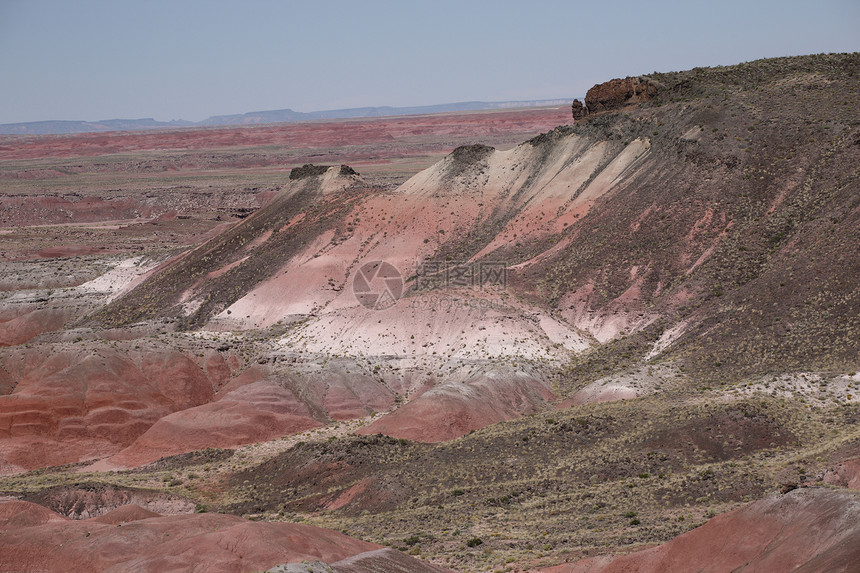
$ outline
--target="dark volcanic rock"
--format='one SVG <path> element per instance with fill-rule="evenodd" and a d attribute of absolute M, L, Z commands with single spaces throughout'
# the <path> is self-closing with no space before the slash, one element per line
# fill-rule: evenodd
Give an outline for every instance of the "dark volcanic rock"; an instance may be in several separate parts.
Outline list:
<path fill-rule="evenodd" d="M 449 178 L 455 178 L 466 173 L 475 173 L 486 167 L 486 160 L 495 149 L 492 147 L 481 144 L 459 146 L 450 153 L 451 163 L 447 174 Z"/>
<path fill-rule="evenodd" d="M 296 180 L 324 174 L 328 170 L 328 166 L 321 166 L 310 164 L 306 164 L 301 167 L 294 168 L 291 170 L 289 178 L 292 180 Z"/>
<path fill-rule="evenodd" d="M 469 163 L 481 160 L 492 152 L 495 148 L 481 144 L 474 144 L 461 146 L 454 149 L 451 155 L 456 162 L 463 163 Z"/>

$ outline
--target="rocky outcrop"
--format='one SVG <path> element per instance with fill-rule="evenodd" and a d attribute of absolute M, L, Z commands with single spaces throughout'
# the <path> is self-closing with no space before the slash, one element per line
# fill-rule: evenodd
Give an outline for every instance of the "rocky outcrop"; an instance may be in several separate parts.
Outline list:
<path fill-rule="evenodd" d="M 571 106 L 573 119 L 576 120 L 583 118 L 588 115 L 588 110 L 582 102 L 578 99 L 574 99 Z"/>
<path fill-rule="evenodd" d="M 592 113 L 612 110 L 621 108 L 631 104 L 638 104 L 654 98 L 659 92 L 659 84 L 651 79 L 643 77 L 630 77 L 622 79 L 614 79 L 594 86 L 587 92 L 584 104 L 578 100 L 574 100 L 571 107 L 574 120 L 580 119 Z"/>
<path fill-rule="evenodd" d="M 289 178 L 295 180 L 322 175 L 328 170 L 328 166 L 309 164 L 304 164 L 303 166 L 294 168 L 291 170 Z"/>
<path fill-rule="evenodd" d="M 615 79 L 596 85 L 589 90 L 585 99 L 585 105 L 592 113 L 602 111 L 616 109 L 629 104 L 638 103 L 650 100 L 658 94 L 658 85 L 650 79 L 640 77 L 635 78 Z"/>

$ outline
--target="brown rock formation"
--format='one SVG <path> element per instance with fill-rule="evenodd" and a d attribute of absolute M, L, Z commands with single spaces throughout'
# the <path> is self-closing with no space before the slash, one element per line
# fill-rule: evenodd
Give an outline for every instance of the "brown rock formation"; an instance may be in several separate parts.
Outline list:
<path fill-rule="evenodd" d="M 580 119 L 588 115 L 588 110 L 582 102 L 578 99 L 574 99 L 571 106 L 572 114 L 573 119 L 576 120 Z"/>
<path fill-rule="evenodd" d="M 594 86 L 587 92 L 584 104 L 578 100 L 574 100 L 571 107 L 573 120 L 581 119 L 592 113 L 612 110 L 621 108 L 627 105 L 641 103 L 655 97 L 659 91 L 659 85 L 651 79 L 642 77 L 630 77 L 622 79 L 614 79 Z"/>
<path fill-rule="evenodd" d="M 657 84 L 650 79 L 639 77 L 634 78 L 616 79 L 593 86 L 586 95 L 585 104 L 588 110 L 592 113 L 620 108 L 626 105 L 647 101 L 657 95 L 658 91 Z"/>

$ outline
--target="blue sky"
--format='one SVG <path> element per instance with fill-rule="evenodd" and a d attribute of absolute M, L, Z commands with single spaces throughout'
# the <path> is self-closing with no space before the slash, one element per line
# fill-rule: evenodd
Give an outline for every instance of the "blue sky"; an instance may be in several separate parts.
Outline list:
<path fill-rule="evenodd" d="M 379 105 L 408 106 L 475 100 L 492 101 L 579 97 L 593 84 L 614 77 L 736 63 L 766 57 L 826 52 L 860 51 L 860 0 L 822 0 L 818 2 L 751 0 L 651 2 L 502 1 L 292 1 L 0 0 L 0 123 L 61 119 L 142 118 L 200 120 L 212 115 L 287 108 L 303 111 Z"/>

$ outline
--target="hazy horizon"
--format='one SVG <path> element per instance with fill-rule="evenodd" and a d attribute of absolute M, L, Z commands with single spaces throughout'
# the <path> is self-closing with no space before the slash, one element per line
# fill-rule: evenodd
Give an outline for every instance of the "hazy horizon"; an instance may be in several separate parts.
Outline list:
<path fill-rule="evenodd" d="M 189 126 L 206 125 L 208 120 L 213 120 L 282 112 L 290 112 L 307 114 L 312 117 L 295 121 L 312 121 L 320 119 L 346 119 L 354 117 L 360 118 L 377 117 L 376 115 L 341 115 L 336 113 L 363 110 L 393 110 L 392 115 L 407 115 L 413 113 L 437 113 L 433 111 L 422 111 L 426 109 L 452 107 L 456 111 L 469 111 L 473 108 L 460 109 L 459 106 L 467 106 L 471 104 L 486 104 L 473 110 L 482 111 L 513 108 L 518 107 L 526 108 L 529 106 L 515 104 L 534 104 L 538 107 L 557 104 L 566 105 L 579 95 L 568 98 L 560 98 L 525 100 L 514 100 L 489 102 L 483 101 L 443 102 L 421 106 L 363 106 L 359 107 L 318 110 L 310 110 L 306 112 L 298 112 L 289 108 L 266 110 L 259 110 L 241 111 L 234 113 L 209 116 L 199 121 L 192 121 L 181 118 L 166 120 L 150 117 L 136 117 L 88 119 L 84 120 L 50 119 L 21 122 L 0 123 L 0 125 L 20 125 L 46 123 L 90 123 L 94 124 L 119 121 L 140 122 L 152 120 L 158 123 L 167 123 L 174 122 L 179 126 Z M 337 114 L 321 118 L 312 116 L 320 114 L 332 114 Z M 420 111 L 405 113 L 401 110 L 414 110 Z"/>
<path fill-rule="evenodd" d="M 610 10 L 567 2 L 469 2 L 440 1 L 429 4 L 382 2 L 355 3 L 339 1 L 304 3 L 260 1 L 237 4 L 220 1 L 122 3 L 93 0 L 71 3 L 54 0 L 0 1 L 0 69 L 5 85 L 0 92 L 0 124 L 55 120 L 96 121 L 116 118 L 200 121 L 213 116 L 286 109 L 303 112 L 364 107 L 410 107 L 473 101 L 483 102 L 565 99 L 581 96 L 591 85 L 615 77 L 737 63 L 767 57 L 860 50 L 860 2 L 832 0 L 811 7 L 800 2 L 712 3 L 619 3 Z"/>

